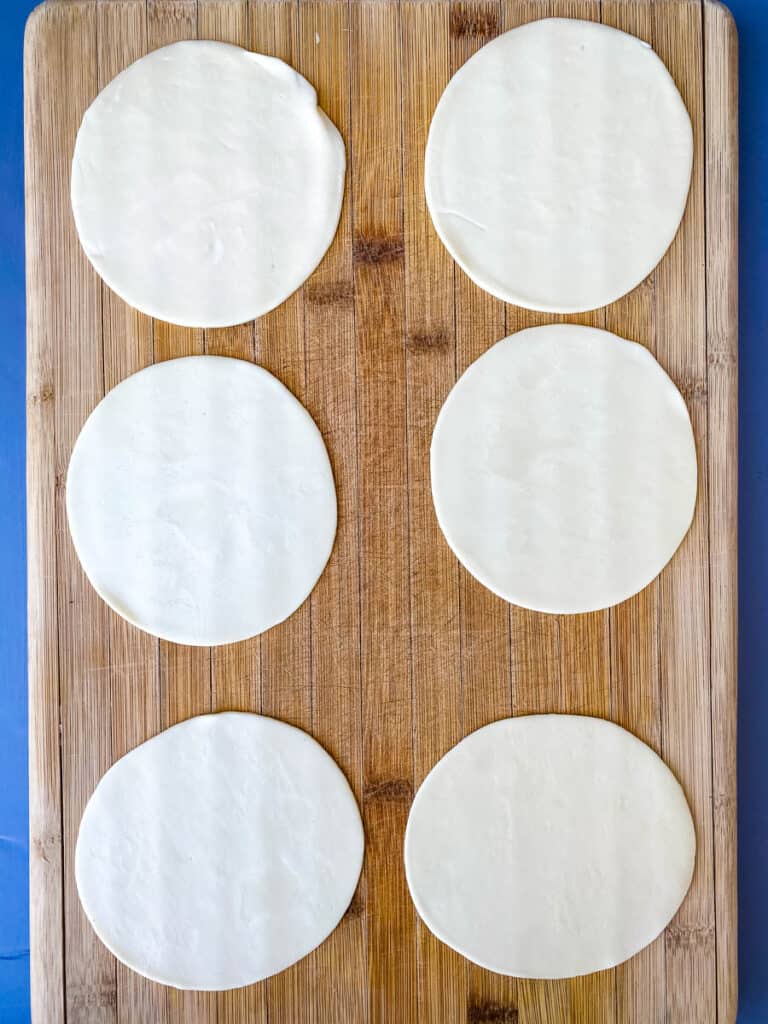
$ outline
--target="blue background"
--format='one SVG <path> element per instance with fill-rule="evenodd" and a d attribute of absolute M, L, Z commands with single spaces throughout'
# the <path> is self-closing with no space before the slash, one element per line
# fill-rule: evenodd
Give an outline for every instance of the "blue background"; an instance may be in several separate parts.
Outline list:
<path fill-rule="evenodd" d="M 768 685 L 765 677 L 768 655 L 768 371 L 768 0 L 731 0 L 740 38 L 740 522 L 739 845 L 740 1023 L 768 1024 Z M 0 339 L 0 1024 L 21 1024 L 29 1019 L 27 892 L 27 761 L 26 716 L 25 416 L 24 399 L 25 343 L 23 192 L 22 40 L 25 21 L 33 0 L 0 0 Z"/>

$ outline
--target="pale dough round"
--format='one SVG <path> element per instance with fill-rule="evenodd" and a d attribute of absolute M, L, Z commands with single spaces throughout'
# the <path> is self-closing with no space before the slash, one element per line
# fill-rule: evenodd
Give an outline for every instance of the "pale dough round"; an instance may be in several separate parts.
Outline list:
<path fill-rule="evenodd" d="M 652 941 L 670 921 L 689 888 L 695 860 L 695 830 L 684 792 L 668 768 L 650 748 L 620 727 L 601 719 L 563 715 L 539 715 L 499 721 L 475 732 L 458 744 L 434 767 L 415 796 L 405 834 L 405 862 L 408 885 L 419 915 L 438 938 L 472 961 L 499 973 L 532 978 L 563 978 L 605 969 L 624 961 Z"/>
<path fill-rule="evenodd" d="M 318 107 L 315 89 L 285 62 L 223 43 L 189 40 L 161 48 L 134 62 L 104 88 L 85 113 L 75 144 L 71 190 L 74 218 L 83 248 L 98 273 L 119 296 L 146 314 L 182 325 L 205 328 L 237 324 L 262 315 L 282 302 L 305 281 L 321 260 L 336 232 L 344 190 L 345 148 L 337 129 Z"/>
<path fill-rule="evenodd" d="M 691 174 L 693 145 L 691 121 L 670 73 L 654 51 L 639 39 L 603 25 L 570 19 L 544 19 L 513 29 L 487 44 L 454 75 L 440 99 L 429 131 L 425 169 L 426 197 L 436 231 L 459 266 L 481 287 L 506 302 L 550 312 L 577 312 L 605 305 L 631 290 L 657 265 L 675 235 L 685 207 Z"/>
<path fill-rule="evenodd" d="M 100 595 L 120 615 L 151 634 L 178 643 L 203 646 L 235 642 L 260 633 L 289 617 L 309 595 L 330 556 L 336 531 L 336 496 L 331 466 L 322 437 L 308 412 L 275 377 L 250 362 L 200 355 L 156 364 L 126 379 L 105 396 L 87 420 L 74 446 L 67 477 L 66 503 L 72 539 L 85 572 Z"/>
<path fill-rule="evenodd" d="M 691 423 L 682 395 L 648 350 L 604 331 L 573 325 L 553 325 L 521 331 L 497 343 L 468 368 L 450 393 L 437 419 L 431 446 L 432 490 L 438 521 L 449 544 L 468 571 L 504 600 L 545 613 L 577 613 L 609 607 L 635 594 L 655 578 L 671 558 L 691 524 L 697 493 L 697 459 Z"/>
<path fill-rule="evenodd" d="M 125 965 L 153 980 L 182 989 L 221 990 L 247 985 L 281 971 L 313 950 L 333 931 L 353 897 L 362 864 L 364 840 L 360 816 L 353 793 L 338 766 L 307 733 L 276 720 L 246 713 L 224 713 L 193 718 L 164 732 L 125 755 L 103 776 L 85 808 L 76 845 L 75 874 L 80 901 L 99 938 Z"/>

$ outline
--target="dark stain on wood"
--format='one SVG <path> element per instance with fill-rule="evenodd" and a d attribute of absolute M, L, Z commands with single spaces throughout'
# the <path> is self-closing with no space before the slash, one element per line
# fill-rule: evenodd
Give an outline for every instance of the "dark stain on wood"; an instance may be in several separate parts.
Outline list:
<path fill-rule="evenodd" d="M 161 16 L 167 21 L 186 22 L 195 11 L 195 0 L 163 0 L 163 2 L 158 2 L 158 0 L 148 0 L 147 10 L 150 17 L 156 17 Z"/>
<path fill-rule="evenodd" d="M 490 38 L 496 36 L 499 30 L 499 22 L 498 9 L 491 6 L 479 6 L 462 3 L 451 4 L 450 17 L 450 34 L 454 37 L 473 37 Z"/>
<path fill-rule="evenodd" d="M 713 795 L 713 806 L 716 811 L 735 811 L 737 804 L 735 797 L 730 793 L 718 793 Z"/>
<path fill-rule="evenodd" d="M 736 367 L 738 362 L 736 353 L 725 348 L 721 348 L 708 351 L 708 357 L 707 361 L 709 366 L 715 368 L 731 369 Z"/>
<path fill-rule="evenodd" d="M 467 1024 L 518 1024 L 518 1008 L 492 1001 L 476 1002 L 472 1001 L 467 1004 Z"/>
<path fill-rule="evenodd" d="M 308 283 L 305 289 L 305 297 L 308 302 L 322 306 L 352 301 L 354 297 L 354 285 L 352 281 L 337 280 L 324 283 Z"/>
<path fill-rule="evenodd" d="M 715 936 L 714 926 L 694 926 L 672 925 L 666 929 L 665 938 L 667 948 L 670 950 L 713 949 Z"/>
<path fill-rule="evenodd" d="M 366 803 L 375 801 L 386 802 L 401 802 L 410 803 L 413 795 L 412 783 L 406 779 L 379 780 L 371 783 L 364 788 L 363 799 Z"/>
<path fill-rule="evenodd" d="M 417 330 L 409 332 L 406 341 L 406 349 L 411 352 L 426 352 L 445 349 L 451 346 L 454 340 L 452 334 L 444 330 L 439 329 L 434 331 L 426 330 Z"/>
<path fill-rule="evenodd" d="M 364 916 L 365 912 L 365 903 L 358 887 L 354 893 L 352 899 L 343 916 L 343 919 L 354 919 Z"/>
<path fill-rule="evenodd" d="M 676 381 L 679 390 L 687 404 L 697 404 L 706 402 L 708 393 L 708 387 L 706 379 L 687 378 Z"/>
<path fill-rule="evenodd" d="M 355 239 L 353 245 L 353 258 L 356 264 L 371 265 L 391 262 L 404 258 L 404 242 L 402 236 L 360 236 Z"/>
<path fill-rule="evenodd" d="M 43 386 L 38 390 L 30 394 L 28 398 L 29 405 L 44 404 L 50 402 L 54 399 L 54 389 L 52 385 L 48 384 Z"/>
<path fill-rule="evenodd" d="M 117 1008 L 117 990 L 113 984 L 104 983 L 91 985 L 77 985 L 73 986 L 67 985 L 67 1007 L 70 1015 L 75 1011 L 81 1011 Z M 78 1021 L 85 1018 L 78 1016 Z"/>
<path fill-rule="evenodd" d="M 640 290 L 647 292 L 651 292 L 655 289 L 656 281 L 656 272 L 655 269 L 645 277 L 637 287 Z"/>
<path fill-rule="evenodd" d="M 59 860 L 61 856 L 61 836 L 57 834 L 49 834 L 44 836 L 37 836 L 32 838 L 31 843 L 31 851 L 38 859 L 48 863 Z"/>

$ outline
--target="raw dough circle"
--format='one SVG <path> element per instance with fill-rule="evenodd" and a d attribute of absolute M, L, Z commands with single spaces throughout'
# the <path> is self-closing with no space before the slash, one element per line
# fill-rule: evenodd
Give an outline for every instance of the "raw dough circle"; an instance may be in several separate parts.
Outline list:
<path fill-rule="evenodd" d="M 695 829 L 683 791 L 666 765 L 650 748 L 622 728 L 601 719 L 563 715 L 538 715 L 500 721 L 476 731 L 457 745 L 432 769 L 414 799 L 405 834 L 405 862 L 408 885 L 419 915 L 437 937 L 470 960 L 498 973 L 535 978 L 561 978 L 589 973 L 619 964 L 651 942 L 671 920 L 689 888 L 695 860 Z"/>
<path fill-rule="evenodd" d="M 221 990 L 250 984 L 285 969 L 315 948 L 334 930 L 352 898 L 361 870 L 364 840 L 359 810 L 346 778 L 331 758 L 306 732 L 272 719 L 245 713 L 224 713 L 193 718 L 164 732 L 122 757 L 101 779 L 83 814 L 75 852 L 75 875 L 81 903 L 99 938 L 125 965 L 153 980 L 182 989 Z"/>
<path fill-rule="evenodd" d="M 76 442 L 69 465 L 66 494 L 70 532 L 81 563 L 96 591 L 119 615 L 153 635 L 182 644 L 207 646 L 230 643 L 261 633 L 287 618 L 302 604 L 318 580 L 331 553 L 336 529 L 336 496 L 331 466 L 321 435 L 307 411 L 277 379 L 261 367 L 236 359 L 200 355 L 156 364 L 128 378 L 108 393 L 88 418 Z"/>
<path fill-rule="evenodd" d="M 455 260 L 475 283 L 498 298 L 528 308 L 554 312 L 577 312 L 605 305 L 631 290 L 658 264 L 673 239 L 684 211 L 691 175 L 693 144 L 690 119 L 670 73 L 651 47 L 633 36 L 599 24 L 570 19 L 544 19 L 515 28 L 487 44 L 452 77 L 439 102 L 429 131 L 425 170 L 426 198 L 436 231 Z"/>
<path fill-rule="evenodd" d="M 691 524 L 697 492 L 697 460 L 691 423 L 682 395 L 646 348 L 604 331 L 574 325 L 553 325 L 521 331 L 497 343 L 468 368 L 450 393 L 437 419 L 431 446 L 432 493 L 438 520 L 448 543 L 468 571 L 493 592 L 512 603 L 543 612 L 578 613 L 609 607 L 635 594 L 655 578 L 671 558 Z"/>
<path fill-rule="evenodd" d="M 315 89 L 285 62 L 224 43 L 188 40 L 159 49 L 136 61 L 105 87 L 85 113 L 76 141 L 72 171 L 72 208 L 82 247 L 98 273 L 119 296 L 146 314 L 185 326 L 214 327 L 241 323 L 263 314 L 280 304 L 310 276 L 334 238 L 340 214 L 345 178 L 345 149 L 337 129 L 318 107 Z"/>

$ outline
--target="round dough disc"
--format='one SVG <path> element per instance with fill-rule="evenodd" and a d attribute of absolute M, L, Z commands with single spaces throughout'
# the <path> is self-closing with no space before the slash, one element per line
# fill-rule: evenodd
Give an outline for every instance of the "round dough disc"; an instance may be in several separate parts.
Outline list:
<path fill-rule="evenodd" d="M 425 170 L 426 198 L 436 231 L 459 266 L 482 288 L 501 299 L 528 308 L 554 312 L 583 311 L 607 304 L 631 290 L 657 265 L 673 239 L 684 211 L 691 175 L 693 145 L 690 119 L 670 73 L 652 49 L 639 39 L 601 24 L 567 19 L 545 19 L 511 30 L 484 46 L 452 78 L 439 101 L 429 132 Z"/>
<path fill-rule="evenodd" d="M 68 471 L 66 497 L 70 531 L 79 558 L 94 588 L 119 615 L 155 636 L 183 644 L 207 646 L 235 642 L 262 632 L 290 616 L 309 595 L 330 556 L 336 531 L 336 497 L 331 467 L 322 437 L 307 411 L 277 379 L 260 367 L 235 359 L 200 355 L 156 364 L 126 379 L 106 395 L 87 420 L 75 444 Z"/>
<path fill-rule="evenodd" d="M 282 722 L 252 714 L 224 713 L 193 718 L 162 733 L 122 757 L 101 779 L 83 814 L 75 852 L 75 875 L 81 903 L 99 938 L 125 965 L 153 980 L 182 989 L 221 990 L 250 984 L 285 969 L 319 945 L 336 926 L 352 898 L 361 869 L 365 837 L 353 793 L 338 766 L 309 735 Z"/>
<path fill-rule="evenodd" d="M 432 490 L 437 517 L 447 541 L 465 567 L 488 588 L 509 602 L 547 613 L 578 613 L 610 607 L 637 593 L 657 576 L 679 546 L 691 523 L 697 492 L 697 460 L 690 418 L 681 394 L 650 353 L 643 347 L 601 330 L 571 325 L 554 325 L 524 330 L 497 343 L 468 368 L 448 396 L 436 422 L 431 449 Z"/>
<path fill-rule="evenodd" d="M 473 962 L 499 973 L 532 978 L 563 978 L 594 972 L 619 964 L 651 942 L 669 922 L 689 889 L 695 858 L 695 829 L 683 791 L 669 769 L 649 747 L 615 724 L 599 719 L 564 715 L 539 715 L 499 721 L 476 731 L 453 748 L 430 772 L 414 799 L 406 831 L 405 860 L 408 885 L 419 915 L 437 937 Z"/>
<path fill-rule="evenodd" d="M 71 191 L 74 218 L 83 248 L 102 279 L 127 302 L 151 316 L 191 327 L 216 327 L 241 323 L 263 314 L 285 300 L 316 268 L 334 237 L 340 213 L 345 177 L 345 149 L 338 131 L 318 106 L 314 87 L 284 62 L 223 43 L 187 40 L 159 49 L 136 61 L 105 87 L 85 113 L 75 144 Z"/>

